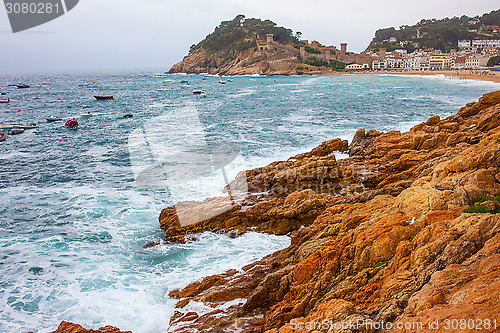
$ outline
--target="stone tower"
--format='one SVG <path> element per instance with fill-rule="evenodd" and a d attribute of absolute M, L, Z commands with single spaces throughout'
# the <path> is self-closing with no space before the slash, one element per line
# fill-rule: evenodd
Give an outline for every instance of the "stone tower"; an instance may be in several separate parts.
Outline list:
<path fill-rule="evenodd" d="M 274 35 L 272 34 L 268 34 L 266 35 L 267 43 L 270 44 L 274 41 Z"/>
<path fill-rule="evenodd" d="M 341 48 L 341 52 L 346 53 L 347 53 L 347 43 L 342 43 L 340 44 Z"/>

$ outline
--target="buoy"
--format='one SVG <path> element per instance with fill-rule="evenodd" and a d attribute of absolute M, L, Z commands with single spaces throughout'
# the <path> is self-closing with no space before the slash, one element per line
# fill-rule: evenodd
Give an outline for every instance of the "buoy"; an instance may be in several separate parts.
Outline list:
<path fill-rule="evenodd" d="M 112 114 L 115 114 L 115 112 L 112 112 Z"/>
<path fill-rule="evenodd" d="M 18 109 L 19 113 L 21 110 L 22 109 Z"/>
<path fill-rule="evenodd" d="M 203 99 L 200 99 L 200 102 L 203 102 Z"/>
<path fill-rule="evenodd" d="M 63 103 L 62 99 L 60 102 Z"/>
<path fill-rule="evenodd" d="M 62 139 L 59 139 L 59 142 L 62 142 Z"/>

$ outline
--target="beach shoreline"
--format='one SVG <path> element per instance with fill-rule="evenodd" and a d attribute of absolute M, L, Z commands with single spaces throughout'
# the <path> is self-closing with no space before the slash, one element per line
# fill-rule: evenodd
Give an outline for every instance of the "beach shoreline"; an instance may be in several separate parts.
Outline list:
<path fill-rule="evenodd" d="M 355 72 L 344 72 L 340 74 L 351 74 L 374 75 L 390 75 L 413 76 L 443 76 L 446 78 L 458 80 L 473 80 L 488 81 L 493 82 L 500 83 L 500 72 L 487 71 L 471 70 L 441 70 L 437 71 L 406 71 L 402 72 L 390 71 L 377 71 Z"/>

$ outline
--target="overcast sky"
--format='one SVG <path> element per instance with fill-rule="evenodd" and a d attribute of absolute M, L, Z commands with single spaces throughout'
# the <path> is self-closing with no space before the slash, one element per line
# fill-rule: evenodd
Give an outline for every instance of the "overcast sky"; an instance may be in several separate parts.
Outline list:
<path fill-rule="evenodd" d="M 229 0 L 175 0 L 80 0 L 79 4 L 71 11 L 56 20 L 24 32 L 12 34 L 5 8 L 0 6 L 0 72 L 41 70 L 40 71 L 154 68 L 167 70 L 186 55 L 190 45 L 198 42 L 211 32 L 223 20 L 229 20 L 241 13 L 247 17 L 268 18 L 280 25 L 303 33 L 302 38 L 319 41 L 324 44 L 338 46 L 343 42 L 347 42 L 349 51 L 360 52 L 366 48 L 377 29 L 391 26 L 398 27 L 404 24 L 412 25 L 424 18 L 440 18 L 465 15 L 473 16 L 499 9 L 498 0 L 422 0 L 413 2 L 390 0 L 369 1 L 365 0 L 338 1 L 334 0 L 249 0 L 245 1 Z"/>

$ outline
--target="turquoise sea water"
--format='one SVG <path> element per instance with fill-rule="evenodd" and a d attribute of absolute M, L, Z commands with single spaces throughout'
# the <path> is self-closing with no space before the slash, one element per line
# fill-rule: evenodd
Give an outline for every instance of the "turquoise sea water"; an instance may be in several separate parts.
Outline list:
<path fill-rule="evenodd" d="M 154 184 L 153 190 L 139 186 L 135 178 L 152 163 L 178 163 L 170 157 L 209 141 L 231 142 L 239 147 L 240 154 L 225 167 L 228 177 L 233 178 L 239 171 L 264 165 L 311 149 L 323 141 L 337 137 L 349 139 L 359 127 L 383 130 L 405 130 L 435 114 L 445 117 L 455 113 L 463 104 L 476 100 L 483 94 L 500 88 L 499 84 L 432 77 L 356 76 L 352 75 L 303 77 L 234 77 L 224 85 L 218 84 L 219 78 L 196 75 L 163 76 L 152 73 L 108 73 L 104 74 L 46 74 L 0 75 L 0 91 L 9 93 L 10 104 L 0 104 L 0 123 L 40 122 L 40 128 L 17 136 L 9 136 L 0 146 L 0 332 L 51 332 L 63 320 L 76 322 L 92 329 L 108 324 L 136 332 L 166 332 L 175 301 L 168 298 L 168 292 L 208 275 L 243 266 L 290 244 L 289 238 L 249 233 L 235 239 L 222 234 L 204 233 L 194 242 L 182 245 L 165 245 L 144 249 L 142 245 L 163 238 L 158 223 L 158 215 L 161 209 L 180 200 L 205 198 L 221 194 L 225 182 L 218 169 L 205 171 L 202 178 L 191 176 L 177 182 Z M 66 120 L 75 117 L 80 123 L 78 130 L 67 130 L 62 123 L 46 123 L 45 118 L 51 115 L 60 116 Z M 82 88 L 77 85 L 86 81 L 98 81 L 103 84 L 96 88 Z M 198 87 L 207 91 L 202 101 L 190 93 Z M 98 102 L 93 95 L 115 95 L 115 100 Z M 18 89 L 7 84 L 27 83 L 32 88 Z M 80 114 L 89 111 L 99 115 L 87 119 L 80 118 Z M 135 114 L 133 119 L 119 118 L 127 112 Z M 188 80 L 190 87 L 182 87 L 181 80 Z M 186 166 L 185 175 L 196 168 Z"/>

